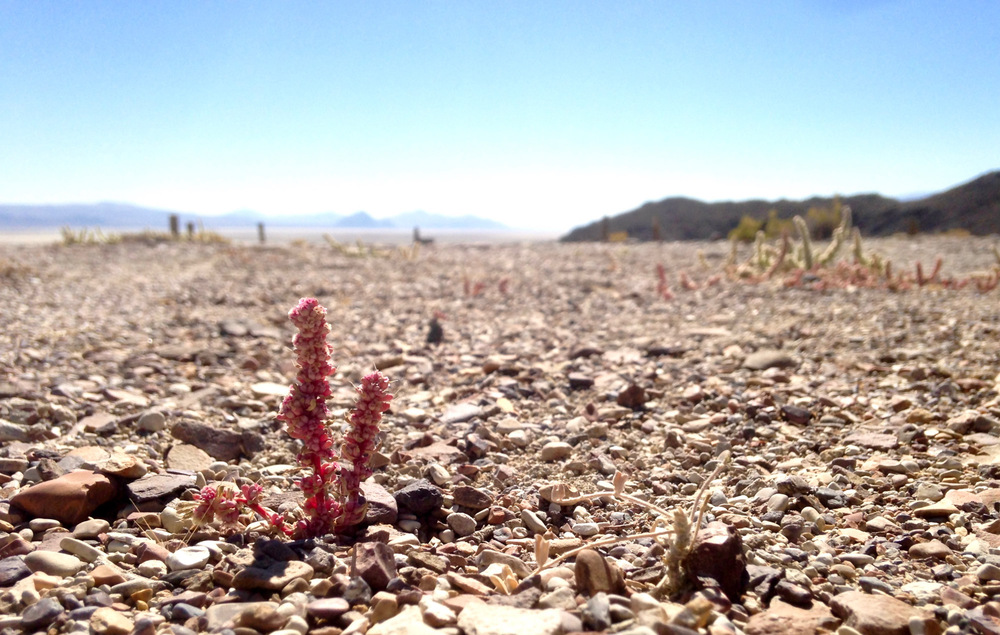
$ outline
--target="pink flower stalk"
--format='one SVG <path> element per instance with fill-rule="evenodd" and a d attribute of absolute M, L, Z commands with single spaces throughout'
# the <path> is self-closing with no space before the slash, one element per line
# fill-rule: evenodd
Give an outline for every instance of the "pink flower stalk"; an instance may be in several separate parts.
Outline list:
<path fill-rule="evenodd" d="M 344 441 L 342 451 L 350 466 L 338 466 L 335 460 L 334 442 L 328 426 L 326 400 L 332 394 L 327 378 L 336 371 L 330 363 L 330 348 L 326 340 L 330 328 L 326 321 L 326 310 L 313 298 L 303 298 L 288 314 L 299 331 L 293 339 L 298 371 L 295 382 L 280 408 L 278 419 L 284 422 L 290 435 L 303 441 L 303 447 L 297 458 L 300 465 L 312 472 L 299 480 L 299 486 L 306 497 L 304 508 L 306 518 L 299 522 L 295 533 L 308 537 L 320 536 L 341 527 L 353 525 L 363 520 L 366 502 L 360 491 L 360 482 L 371 474 L 368 464 L 374 450 L 381 416 L 389 407 L 388 380 L 378 372 L 366 376 L 358 389 L 359 399 L 351 419 L 351 429 Z"/>
<path fill-rule="evenodd" d="M 359 483 L 373 474 L 369 464 L 377 444 L 377 438 L 382 414 L 389 409 L 392 395 L 388 393 L 388 378 L 376 371 L 363 377 L 361 384 L 357 389 L 358 398 L 350 420 L 351 426 L 342 443 L 341 458 L 345 461 L 350 461 L 350 467 L 343 466 L 340 475 L 341 496 L 344 503 L 343 513 L 338 524 L 342 526 L 349 526 L 357 524 L 363 520 L 367 506 L 367 502 L 361 492 Z"/>

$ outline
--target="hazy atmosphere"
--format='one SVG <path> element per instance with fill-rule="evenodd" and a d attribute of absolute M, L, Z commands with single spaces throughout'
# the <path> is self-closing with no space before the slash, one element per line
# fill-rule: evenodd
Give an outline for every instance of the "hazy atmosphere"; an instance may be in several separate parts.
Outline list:
<path fill-rule="evenodd" d="M 1000 74 L 1000 4 L 993 2 L 774 2 L 753 6 L 743 3 L 586 2 L 160 3 L 1 1 L 0 6 L 0 203 L 38 204 L 113 201 L 203 215 L 248 210 L 269 214 L 365 211 L 377 218 L 421 210 L 436 214 L 483 216 L 515 228 L 559 231 L 669 196 L 682 195 L 708 200 L 799 197 L 876 191 L 897 197 L 942 190 L 1000 166 Z"/>

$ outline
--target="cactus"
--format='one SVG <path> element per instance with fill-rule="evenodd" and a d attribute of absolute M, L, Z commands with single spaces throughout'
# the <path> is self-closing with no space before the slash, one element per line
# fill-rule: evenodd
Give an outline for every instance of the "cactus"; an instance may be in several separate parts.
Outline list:
<path fill-rule="evenodd" d="M 793 223 L 801 240 L 801 263 L 804 269 L 809 270 L 813 269 L 814 264 L 814 260 L 810 235 L 808 227 L 804 219 L 797 214 L 793 219 Z"/>

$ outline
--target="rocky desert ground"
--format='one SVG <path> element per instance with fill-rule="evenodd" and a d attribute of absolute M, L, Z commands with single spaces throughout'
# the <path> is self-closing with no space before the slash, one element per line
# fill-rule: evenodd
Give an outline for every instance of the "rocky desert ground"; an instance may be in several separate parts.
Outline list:
<path fill-rule="evenodd" d="M 192 633 L 542 635 L 565 633 L 1000 633 L 1000 292 L 949 283 L 996 269 L 995 238 L 917 236 L 865 241 L 902 273 L 943 260 L 937 279 L 894 289 L 784 274 L 767 279 L 726 275 L 729 243 L 563 244 L 551 242 L 359 248 L 302 243 L 276 246 L 127 241 L 117 244 L 0 246 L 0 633 Z M 253 517 L 234 535 L 191 524 L 182 511 L 200 487 L 217 482 L 261 483 L 272 510 L 296 509 L 297 446 L 274 417 L 295 372 L 288 312 L 301 297 L 316 297 L 329 311 L 334 366 L 333 424 L 339 431 L 361 375 L 377 367 L 391 379 L 394 396 L 373 478 L 366 484 L 369 522 L 347 535 L 304 541 L 277 540 Z M 665 298 L 656 267 L 661 264 L 673 298 Z M 615 490 L 620 492 L 568 502 L 573 495 Z M 432 318 L 441 326 L 440 337 L 428 337 Z M 680 527 L 694 517 L 700 529 Z"/>

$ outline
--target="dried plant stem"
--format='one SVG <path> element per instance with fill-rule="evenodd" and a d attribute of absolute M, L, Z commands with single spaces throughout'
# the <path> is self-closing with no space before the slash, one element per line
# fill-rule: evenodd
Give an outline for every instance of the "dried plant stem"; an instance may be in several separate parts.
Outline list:
<path fill-rule="evenodd" d="M 553 559 L 548 560 L 533 571 L 533 575 L 570 558 L 574 557 L 584 550 L 640 539 L 661 537 L 673 533 L 673 528 L 666 528 L 666 529 L 638 534 L 633 534 L 611 538 L 607 538 L 591 542 L 571 550 Z"/>

